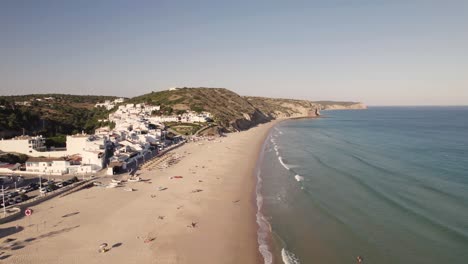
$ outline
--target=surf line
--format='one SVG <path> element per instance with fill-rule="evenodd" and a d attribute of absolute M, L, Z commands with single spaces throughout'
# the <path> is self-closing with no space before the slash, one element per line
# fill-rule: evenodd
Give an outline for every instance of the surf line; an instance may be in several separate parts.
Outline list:
<path fill-rule="evenodd" d="M 278 156 L 278 159 L 282 166 L 287 170 L 293 172 L 295 176 L 294 177 L 296 181 L 300 182 L 304 180 L 304 177 L 300 175 L 293 170 L 288 167 L 283 161 L 281 156 Z"/>
<path fill-rule="evenodd" d="M 281 156 L 278 156 L 278 159 L 281 164 L 286 170 L 290 170 L 290 168 L 286 166 L 286 165 L 283 161 Z"/>

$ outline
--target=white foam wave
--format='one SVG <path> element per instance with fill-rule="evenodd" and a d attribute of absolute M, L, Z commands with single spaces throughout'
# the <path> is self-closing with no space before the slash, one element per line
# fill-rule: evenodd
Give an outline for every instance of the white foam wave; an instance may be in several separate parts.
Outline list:
<path fill-rule="evenodd" d="M 257 206 L 256 221 L 259 227 L 257 234 L 257 241 L 259 245 L 259 250 L 264 260 L 264 264 L 273 264 L 273 256 L 269 249 L 267 241 L 268 235 L 270 231 L 270 225 L 261 212 L 263 204 L 263 197 L 260 192 L 262 183 L 261 175 L 261 171 L 258 169 L 257 174 L 256 198 Z"/>
<path fill-rule="evenodd" d="M 295 175 L 295 179 L 299 182 L 304 180 L 304 177 L 299 175 Z"/>
<path fill-rule="evenodd" d="M 290 168 L 286 166 L 286 165 L 283 161 L 281 157 L 282 156 L 278 156 L 278 159 L 281 164 L 285 169 L 290 170 Z"/>
<path fill-rule="evenodd" d="M 281 252 L 283 263 L 288 264 L 300 264 L 300 262 L 298 258 L 291 252 L 287 251 L 286 249 L 282 248 Z"/>
<path fill-rule="evenodd" d="M 275 126 L 275 130 L 280 134 L 283 134 L 283 132 L 276 127 Z"/>

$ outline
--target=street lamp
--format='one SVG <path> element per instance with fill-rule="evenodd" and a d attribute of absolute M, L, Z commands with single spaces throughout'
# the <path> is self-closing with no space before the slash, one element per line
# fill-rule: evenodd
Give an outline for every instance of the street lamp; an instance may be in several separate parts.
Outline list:
<path fill-rule="evenodd" d="M 41 176 L 43 175 L 39 175 L 39 180 L 40 189 L 41 191 L 42 189 L 42 181 Z M 40 191 L 40 195 L 42 196 L 44 194 Z"/>
<path fill-rule="evenodd" d="M 4 218 L 6 215 L 6 211 L 5 196 L 4 191 L 4 187 L 2 184 L 2 192 L 3 206 Z"/>

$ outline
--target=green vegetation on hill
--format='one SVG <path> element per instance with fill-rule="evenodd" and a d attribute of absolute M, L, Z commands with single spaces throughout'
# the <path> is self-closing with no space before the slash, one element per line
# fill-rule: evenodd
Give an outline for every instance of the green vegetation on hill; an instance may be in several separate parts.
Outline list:
<path fill-rule="evenodd" d="M 0 137 L 11 137 L 17 135 L 22 134 L 24 128 L 25 134 L 32 135 L 42 135 L 48 137 L 77 133 L 83 130 L 89 133 L 93 133 L 94 129 L 100 126 L 99 119 L 106 119 L 111 111 L 101 108 L 94 108 L 94 105 L 98 102 L 115 99 L 117 97 L 109 96 L 84 96 L 72 95 L 50 94 L 40 94 L 36 95 L 8 96 L 0 96 Z M 57 144 L 51 142 L 51 145 L 57 146 L 61 146 L 59 139 Z"/>
<path fill-rule="evenodd" d="M 229 90 L 222 88 L 185 88 L 187 87 L 169 91 L 153 92 L 130 99 L 125 103 L 146 103 L 161 106 L 161 111 L 153 114 L 179 114 L 187 110 L 198 111 L 196 112 L 206 111 L 213 114 L 215 123 L 222 128 L 230 131 L 247 129 L 257 124 L 281 117 L 294 117 L 315 116 L 320 109 L 326 109 L 329 105 L 348 107 L 355 104 L 354 102 L 332 102 L 327 101 L 315 102 L 304 100 L 274 98 L 241 96 Z"/>
<path fill-rule="evenodd" d="M 0 154 L 0 162 L 2 162 L 12 164 L 21 163 L 25 163 L 28 158 L 28 156 L 24 154 L 20 154 L 2 153 L 4 154 Z"/>
<path fill-rule="evenodd" d="M 145 103 L 162 106 L 159 114 L 170 114 L 175 113 L 180 110 L 190 110 L 198 112 L 207 111 L 214 115 L 214 121 L 221 126 L 226 128 L 243 129 L 243 127 L 237 127 L 236 121 L 244 119 L 246 116 L 253 117 L 256 122 L 268 121 L 268 118 L 261 113 L 247 101 L 242 97 L 232 91 L 222 88 L 183 88 L 172 91 L 168 91 L 154 92 L 133 98 L 127 101 L 127 103 Z"/>

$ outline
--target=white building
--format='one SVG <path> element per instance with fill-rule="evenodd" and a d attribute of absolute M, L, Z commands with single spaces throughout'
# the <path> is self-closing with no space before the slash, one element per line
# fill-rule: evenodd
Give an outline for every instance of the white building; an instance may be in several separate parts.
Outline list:
<path fill-rule="evenodd" d="M 46 150 L 45 143 L 45 139 L 41 136 L 32 137 L 30 136 L 21 136 L 6 140 L 0 140 L 0 150 L 4 152 L 13 152 L 25 154 L 33 156 L 39 152 Z"/>
<path fill-rule="evenodd" d="M 102 103 L 96 103 L 95 107 L 104 107 L 108 110 L 110 110 L 114 108 L 117 104 L 122 103 L 123 103 L 125 99 L 123 98 L 118 98 L 113 101 L 107 100 Z"/>
<path fill-rule="evenodd" d="M 47 150 L 44 144 L 46 139 L 41 136 L 34 137 L 26 136 L 22 136 L 7 140 L 0 140 L 0 150 L 4 152 L 12 152 L 25 154 L 34 157 L 62 158 L 67 156 L 76 155 L 76 154 L 82 157 L 82 164 L 91 166 L 92 170 L 99 170 L 105 165 L 105 154 L 107 146 L 110 142 L 107 137 L 95 135 L 78 134 L 78 135 L 67 136 L 66 150 L 56 151 L 47 151 Z M 53 165 L 56 167 L 59 165 Z"/>
<path fill-rule="evenodd" d="M 26 163 L 26 172 L 48 175 L 58 175 L 78 173 L 80 174 L 85 173 L 92 173 L 96 172 L 91 165 L 87 165 L 79 164 L 70 159 L 62 158 L 35 158 L 29 158 Z"/>
<path fill-rule="evenodd" d="M 33 157 L 35 158 L 29 158 L 26 163 L 26 170 L 27 172 L 31 172 L 49 174 L 64 174 L 68 172 L 68 167 L 70 166 L 70 162 L 66 160 L 63 158 L 39 158 Z"/>

